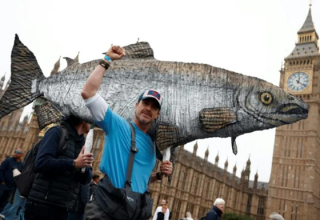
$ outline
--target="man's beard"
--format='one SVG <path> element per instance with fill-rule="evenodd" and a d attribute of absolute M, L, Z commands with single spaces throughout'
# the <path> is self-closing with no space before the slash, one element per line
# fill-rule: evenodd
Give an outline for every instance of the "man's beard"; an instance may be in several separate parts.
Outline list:
<path fill-rule="evenodd" d="M 139 121 L 141 123 L 145 125 L 148 125 L 152 123 L 152 119 L 151 121 L 146 121 L 141 119 L 139 115 L 136 113 L 136 115 L 135 113 L 136 117 Z"/>

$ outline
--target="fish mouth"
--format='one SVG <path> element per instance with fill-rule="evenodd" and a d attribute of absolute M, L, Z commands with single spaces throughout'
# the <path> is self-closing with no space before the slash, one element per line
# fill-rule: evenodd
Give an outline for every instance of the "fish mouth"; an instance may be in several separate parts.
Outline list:
<path fill-rule="evenodd" d="M 290 124 L 300 120 L 308 118 L 309 107 L 305 104 L 303 107 L 297 104 L 284 104 L 280 106 L 279 106 L 277 110 L 273 113 L 265 115 L 260 114 L 258 118 L 255 118 L 258 120 L 268 124 L 272 127 L 277 127 L 286 124 Z"/>
<path fill-rule="evenodd" d="M 307 117 L 308 115 L 309 110 L 308 106 L 304 107 L 302 107 L 296 104 L 284 104 L 278 108 L 276 112 L 280 113 L 278 114 L 293 115 L 298 115 Z"/>

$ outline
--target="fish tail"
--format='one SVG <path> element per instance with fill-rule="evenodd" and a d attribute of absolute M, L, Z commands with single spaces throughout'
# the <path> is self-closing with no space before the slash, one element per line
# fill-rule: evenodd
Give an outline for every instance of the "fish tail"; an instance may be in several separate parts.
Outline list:
<path fill-rule="evenodd" d="M 10 85 L 4 94 L 0 101 L 0 119 L 6 115 L 17 109 L 19 109 L 27 105 L 32 102 L 38 97 L 42 95 L 39 90 L 39 83 L 44 77 L 41 69 L 37 62 L 36 58 L 32 52 L 21 42 L 17 34 L 16 34 L 11 56 L 11 81 Z"/>

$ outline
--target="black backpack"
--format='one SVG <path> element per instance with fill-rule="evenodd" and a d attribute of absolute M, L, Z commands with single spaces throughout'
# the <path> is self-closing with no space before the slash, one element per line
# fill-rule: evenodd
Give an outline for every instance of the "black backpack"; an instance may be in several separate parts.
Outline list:
<path fill-rule="evenodd" d="M 32 187 L 35 178 L 37 174 L 34 170 L 35 162 L 38 151 L 41 141 L 40 139 L 29 151 L 28 151 L 25 157 L 21 171 L 20 175 L 14 177 L 14 181 L 18 190 L 19 190 L 20 195 L 27 198 Z M 61 136 L 60 138 L 58 151 L 57 155 L 61 154 L 65 149 L 67 145 L 68 139 L 69 141 L 68 134 L 69 134 L 67 128 L 61 125 L 60 126 L 61 132 Z"/>

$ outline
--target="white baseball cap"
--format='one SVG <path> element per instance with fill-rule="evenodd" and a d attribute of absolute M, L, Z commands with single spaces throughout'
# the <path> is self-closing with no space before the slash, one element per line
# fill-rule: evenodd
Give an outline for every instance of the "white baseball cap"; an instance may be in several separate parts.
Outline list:
<path fill-rule="evenodd" d="M 145 99 L 150 98 L 154 99 L 158 102 L 159 106 L 159 110 L 161 109 L 162 101 L 162 97 L 160 93 L 156 90 L 152 89 L 148 89 L 144 91 L 139 97 L 138 102 Z"/>

